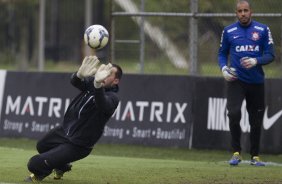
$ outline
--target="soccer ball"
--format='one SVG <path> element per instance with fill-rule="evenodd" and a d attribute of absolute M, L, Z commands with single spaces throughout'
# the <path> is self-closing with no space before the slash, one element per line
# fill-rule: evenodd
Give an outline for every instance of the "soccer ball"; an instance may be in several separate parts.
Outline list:
<path fill-rule="evenodd" d="M 95 24 L 97 25 L 92 25 L 88 27 L 85 31 L 84 36 L 84 40 L 87 45 L 93 49 L 101 49 L 107 45 L 109 38 L 109 34 L 106 28 L 101 25 Z"/>

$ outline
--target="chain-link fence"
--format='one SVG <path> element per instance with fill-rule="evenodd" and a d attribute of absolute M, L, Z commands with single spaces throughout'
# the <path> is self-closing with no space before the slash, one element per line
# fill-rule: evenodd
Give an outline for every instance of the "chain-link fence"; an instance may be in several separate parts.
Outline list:
<path fill-rule="evenodd" d="M 196 0 L 176 2 L 172 0 L 161 1 L 155 0 L 137 0 L 133 1 L 123 0 L 117 1 L 116 1 L 119 6 L 115 5 L 112 12 L 114 29 L 113 50 L 113 59 L 117 62 L 128 60 L 127 66 L 135 65 L 136 72 L 146 73 L 175 74 L 203 75 L 210 76 L 221 75 L 217 63 L 217 56 L 221 33 L 224 27 L 236 21 L 235 10 L 235 5 L 236 1 L 204 0 Z M 267 77 L 281 77 L 281 40 L 282 36 L 281 31 L 282 28 L 281 1 L 275 1 L 267 2 L 256 0 L 252 6 L 254 12 L 253 19 L 268 25 L 272 32 L 275 43 L 276 57 L 275 62 L 265 67 Z M 142 31 L 145 32 L 145 41 L 142 43 Z M 124 32 L 123 26 L 128 30 L 126 35 Z M 142 29 L 141 22 L 146 26 Z M 191 26 L 198 27 L 195 31 Z M 182 64 L 183 59 L 187 65 Z M 192 7 L 193 3 L 197 4 Z M 174 56 L 171 52 L 175 52 Z M 143 62 L 142 58 L 145 58 Z M 194 19 L 195 21 L 191 24 Z"/>
<path fill-rule="evenodd" d="M 104 61 L 110 61 L 121 65 L 126 73 L 133 73 L 156 74 L 220 76 L 217 60 L 217 55 L 221 33 L 224 27 L 236 21 L 235 12 L 235 1 L 215 0 L 188 0 L 184 1 L 164 0 L 47 0 L 45 7 L 45 17 L 44 21 L 45 41 L 44 47 L 45 71 L 54 69 L 64 71 L 71 71 L 78 67 L 84 55 L 83 33 L 87 25 L 85 20 L 87 5 L 91 7 L 91 19 L 90 24 L 103 24 L 111 33 L 111 41 L 106 48 L 95 53 Z M 5 69 L 36 70 L 38 66 L 39 40 L 39 26 L 40 0 L 0 0 L 0 50 L 0 67 Z M 251 1 L 254 14 L 253 19 L 268 25 L 271 29 L 275 45 L 276 57 L 275 62 L 265 67 L 266 77 L 281 77 L 282 61 L 281 39 L 282 35 L 282 1 L 278 0 L 267 1 L 257 0 Z"/>

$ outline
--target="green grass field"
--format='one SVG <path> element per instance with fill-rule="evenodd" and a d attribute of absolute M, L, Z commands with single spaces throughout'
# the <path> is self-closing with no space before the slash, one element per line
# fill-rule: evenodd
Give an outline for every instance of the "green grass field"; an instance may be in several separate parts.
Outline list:
<path fill-rule="evenodd" d="M 72 184 L 165 184 L 197 184 L 202 183 L 239 184 L 243 183 L 248 184 L 264 184 L 272 183 L 277 184 L 282 183 L 282 155 L 261 155 L 264 160 L 269 164 L 265 167 L 256 167 L 249 165 L 247 160 L 249 157 L 247 153 L 242 154 L 245 159 L 242 164 L 236 167 L 229 166 L 227 162 L 231 153 L 226 151 L 202 150 L 194 150 L 171 148 L 158 148 L 128 145 L 113 145 L 97 144 L 91 155 L 84 159 L 73 163 L 73 170 L 64 176 L 64 180 L 58 181 L 53 180 L 51 175 L 45 179 L 42 183 Z M 26 167 L 28 159 L 36 153 L 35 146 L 36 142 L 34 140 L 20 139 L 12 139 L 0 138 L 0 184 L 15 184 L 24 183 L 23 180 L 29 173 Z"/>

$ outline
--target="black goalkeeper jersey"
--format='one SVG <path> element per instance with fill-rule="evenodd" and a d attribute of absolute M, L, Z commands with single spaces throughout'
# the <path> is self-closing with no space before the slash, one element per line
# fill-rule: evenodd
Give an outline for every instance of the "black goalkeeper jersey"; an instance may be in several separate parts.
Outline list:
<path fill-rule="evenodd" d="M 77 145 L 92 148 L 95 144 L 100 138 L 102 136 L 105 125 L 111 117 L 115 111 L 118 105 L 119 101 L 117 94 L 118 90 L 118 86 L 111 88 L 102 88 L 96 89 L 93 84 L 94 77 L 89 77 L 82 80 L 76 76 L 76 73 L 74 73 L 71 78 L 72 85 L 79 89 L 81 92 L 73 99 L 68 108 L 64 116 L 63 125 L 62 125 L 65 132 L 66 137 L 72 142 Z"/>

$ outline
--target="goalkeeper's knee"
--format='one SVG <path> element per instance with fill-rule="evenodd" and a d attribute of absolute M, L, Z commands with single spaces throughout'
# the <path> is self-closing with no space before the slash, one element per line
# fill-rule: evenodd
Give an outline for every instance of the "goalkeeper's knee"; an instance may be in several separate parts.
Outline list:
<path fill-rule="evenodd" d="M 36 155 L 31 158 L 30 159 L 27 165 L 29 171 L 38 176 L 47 176 L 52 172 L 52 168 L 49 164 L 47 160 L 43 158 L 39 155 Z"/>

